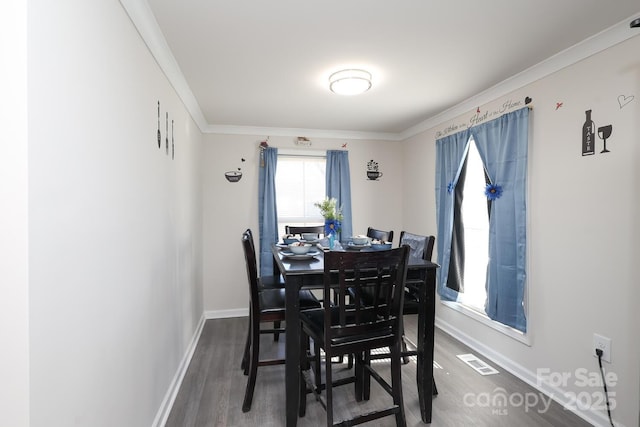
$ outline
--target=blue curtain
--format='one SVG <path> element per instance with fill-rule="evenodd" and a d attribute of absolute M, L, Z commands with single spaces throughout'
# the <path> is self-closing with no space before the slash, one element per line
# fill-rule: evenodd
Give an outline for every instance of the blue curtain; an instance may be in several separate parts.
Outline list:
<path fill-rule="evenodd" d="M 438 237 L 437 242 L 438 261 L 440 265 L 438 273 L 438 292 L 442 300 L 455 301 L 459 293 L 447 287 L 451 250 L 455 200 L 454 195 L 461 169 L 467 154 L 469 141 L 473 137 L 491 184 L 500 187 L 502 191 L 500 197 L 492 201 L 489 228 L 489 258 L 486 281 L 487 299 L 485 310 L 490 318 L 526 333 L 526 318 L 524 310 L 524 290 L 526 275 L 526 203 L 529 108 L 525 107 L 488 122 L 436 141 L 436 200 Z"/>
<path fill-rule="evenodd" d="M 259 173 L 259 210 L 258 214 L 259 218 L 260 256 L 260 276 L 274 275 L 273 256 L 270 246 L 278 241 L 278 227 L 276 199 L 275 177 L 277 164 L 277 148 L 267 147 L 262 150 L 263 162 L 260 162 Z"/>
<path fill-rule="evenodd" d="M 352 236 L 352 218 L 351 199 L 350 172 L 348 156 L 348 152 L 343 150 L 327 150 L 326 175 L 326 193 L 327 197 L 337 199 L 337 206 L 342 208 L 343 218 L 341 226 L 340 241 L 343 235 L 346 238 Z"/>
<path fill-rule="evenodd" d="M 489 225 L 489 262 L 486 281 L 487 299 L 485 310 L 490 318 L 526 333 L 526 319 L 524 309 L 524 290 L 526 275 L 526 210 L 529 107 L 521 109 L 504 115 L 492 121 L 473 127 L 471 131 L 491 184 L 502 188 L 501 196 L 492 202 Z"/>
<path fill-rule="evenodd" d="M 454 216 L 454 192 L 467 153 L 470 134 L 468 129 L 436 141 L 436 201 L 437 223 L 437 250 L 439 267 L 437 288 L 442 300 L 455 301 L 458 295 L 456 291 L 447 287 L 452 241 L 452 236 Z"/>

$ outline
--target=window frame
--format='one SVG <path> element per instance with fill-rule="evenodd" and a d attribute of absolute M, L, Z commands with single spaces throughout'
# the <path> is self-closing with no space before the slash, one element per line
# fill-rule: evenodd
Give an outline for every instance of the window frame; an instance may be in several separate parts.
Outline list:
<path fill-rule="evenodd" d="M 278 163 L 279 165 L 282 158 L 302 158 L 323 160 L 325 165 L 325 174 L 324 179 L 325 189 L 322 196 L 324 199 L 326 192 L 326 161 L 327 155 L 326 151 L 296 150 L 278 149 Z M 319 225 L 324 223 L 324 219 L 318 210 L 318 217 L 287 217 L 282 221 L 280 212 L 279 211 L 277 220 L 278 224 L 278 232 L 281 236 L 283 234 L 285 225 Z M 277 180 L 276 183 L 276 197 L 278 197 L 277 186 Z M 311 221 L 303 221 L 307 219 Z"/>

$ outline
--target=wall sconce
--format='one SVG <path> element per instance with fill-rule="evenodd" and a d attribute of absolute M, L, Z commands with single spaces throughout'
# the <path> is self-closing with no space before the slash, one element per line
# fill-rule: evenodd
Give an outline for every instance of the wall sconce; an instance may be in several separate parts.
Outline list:
<path fill-rule="evenodd" d="M 379 167 L 378 163 L 373 160 L 370 160 L 367 164 L 367 176 L 369 180 L 376 180 L 384 175 L 383 174 L 383 173 L 379 171 Z"/>

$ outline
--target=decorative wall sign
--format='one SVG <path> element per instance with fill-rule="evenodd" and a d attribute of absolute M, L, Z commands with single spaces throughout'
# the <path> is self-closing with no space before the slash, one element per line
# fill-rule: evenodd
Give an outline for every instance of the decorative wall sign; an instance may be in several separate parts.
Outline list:
<path fill-rule="evenodd" d="M 367 164 L 367 176 L 369 180 L 376 180 L 384 175 L 380 172 L 378 163 L 373 160 L 370 160 Z"/>
<path fill-rule="evenodd" d="M 472 127 L 519 108 L 532 102 L 531 98 L 527 96 L 524 100 L 514 101 L 510 99 L 505 101 L 502 105 L 495 109 L 482 112 L 479 106 L 468 120 L 467 122 L 451 124 L 441 131 L 437 131 L 435 137 L 438 139 L 459 131 Z"/>
<path fill-rule="evenodd" d="M 168 112 L 166 112 L 166 130 L 165 134 L 166 148 L 166 153 L 168 156 L 169 151 L 169 147 L 168 132 Z"/>
<path fill-rule="evenodd" d="M 599 127 L 598 126 L 596 134 L 596 126 L 592 118 L 592 110 L 586 110 L 585 113 L 586 117 L 582 129 L 582 156 L 586 156 L 595 154 L 596 136 L 603 140 L 603 150 L 599 153 L 607 153 L 611 151 L 607 149 L 606 141 L 611 136 L 613 128 L 611 124 Z"/>
<path fill-rule="evenodd" d="M 621 109 L 634 100 L 634 96 L 632 95 L 627 96 L 623 95 L 619 95 L 617 99 L 618 99 L 618 101 L 620 108 Z"/>
<path fill-rule="evenodd" d="M 309 147 L 313 144 L 312 143 L 307 137 L 297 137 L 295 141 L 294 140 L 295 145 Z"/>

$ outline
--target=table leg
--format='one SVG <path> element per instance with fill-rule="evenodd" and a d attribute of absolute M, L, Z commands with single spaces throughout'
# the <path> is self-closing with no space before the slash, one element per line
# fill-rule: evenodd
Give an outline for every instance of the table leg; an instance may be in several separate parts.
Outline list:
<path fill-rule="evenodd" d="M 300 353 L 300 331 L 299 308 L 299 290 L 301 286 L 301 276 L 286 276 L 285 281 L 286 290 L 285 292 L 286 306 L 285 319 L 286 323 L 285 328 L 286 332 L 285 347 L 285 383 L 286 427 L 293 427 L 297 424 L 299 400 Z"/>
<path fill-rule="evenodd" d="M 425 281 L 424 285 L 420 287 L 419 294 L 418 332 L 417 369 L 417 383 L 421 416 L 423 423 L 431 423 L 432 413 L 432 403 L 434 383 L 433 376 L 434 323 L 435 317 L 435 269 L 428 269 L 425 273 Z"/>

